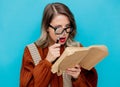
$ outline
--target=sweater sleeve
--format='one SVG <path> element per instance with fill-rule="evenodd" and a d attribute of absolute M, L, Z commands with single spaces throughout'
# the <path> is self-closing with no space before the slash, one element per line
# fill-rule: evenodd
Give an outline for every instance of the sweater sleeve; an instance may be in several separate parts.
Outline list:
<path fill-rule="evenodd" d="M 72 84 L 73 82 L 73 87 L 97 87 L 97 82 L 98 78 L 97 73 L 95 69 L 96 68 L 92 68 L 90 71 L 82 69 L 81 73 L 77 80 L 73 81 Z"/>
<path fill-rule="evenodd" d="M 46 60 L 41 60 L 38 65 L 35 66 L 29 51 L 27 47 L 26 47 L 24 52 L 22 64 L 20 75 L 20 87 L 47 87 L 49 83 L 51 76 L 51 66 L 52 64 Z"/>

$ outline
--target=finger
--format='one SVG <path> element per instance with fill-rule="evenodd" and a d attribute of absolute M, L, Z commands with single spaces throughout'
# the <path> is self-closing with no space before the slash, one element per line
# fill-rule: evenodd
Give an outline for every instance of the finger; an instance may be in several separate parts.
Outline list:
<path fill-rule="evenodd" d="M 60 48 L 55 48 L 54 51 L 57 52 L 55 51 L 60 51 Z"/>
<path fill-rule="evenodd" d="M 60 53 L 60 48 L 58 48 L 50 47 L 49 50 L 53 51 L 51 52 L 55 52 L 59 51 Z"/>
<path fill-rule="evenodd" d="M 59 48 L 60 46 L 61 45 L 56 43 L 51 47 L 55 48 Z"/>
<path fill-rule="evenodd" d="M 67 71 L 66 73 L 76 79 L 77 79 L 80 74 L 80 72 L 73 72 Z"/>
<path fill-rule="evenodd" d="M 75 67 L 76 68 L 80 68 L 80 65 L 76 64 Z"/>
<path fill-rule="evenodd" d="M 66 71 L 67 74 L 72 75 L 76 72 Z"/>
<path fill-rule="evenodd" d="M 79 70 L 78 68 L 69 68 L 66 70 L 70 71 L 75 72 Z"/>
<path fill-rule="evenodd" d="M 60 49 L 53 49 L 52 51 L 53 55 L 57 53 L 61 54 L 60 53 Z"/>
<path fill-rule="evenodd" d="M 66 72 L 67 74 L 72 75 L 72 76 L 78 74 L 76 73 L 80 73 L 79 72 L 67 71 Z"/>
<path fill-rule="evenodd" d="M 57 54 L 56 57 L 60 57 L 60 54 Z"/>
<path fill-rule="evenodd" d="M 60 55 L 60 52 L 55 52 L 54 55 Z"/>
<path fill-rule="evenodd" d="M 54 53 L 53 51 L 53 55 L 58 56 L 60 56 L 60 52 L 59 51 L 55 51 Z"/>
<path fill-rule="evenodd" d="M 76 64 L 75 67 L 80 67 L 80 65 L 78 64 Z"/>

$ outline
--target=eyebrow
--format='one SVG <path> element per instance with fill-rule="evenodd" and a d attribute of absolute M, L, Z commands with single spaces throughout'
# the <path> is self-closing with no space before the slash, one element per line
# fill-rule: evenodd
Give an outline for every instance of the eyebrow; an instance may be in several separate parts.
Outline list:
<path fill-rule="evenodd" d="M 70 23 L 69 23 L 64 26 L 65 27 L 70 27 Z M 60 24 L 53 26 L 55 27 L 62 27 L 62 25 L 58 25 Z"/>
<path fill-rule="evenodd" d="M 69 24 L 66 24 L 66 27 L 70 26 L 70 22 Z"/>

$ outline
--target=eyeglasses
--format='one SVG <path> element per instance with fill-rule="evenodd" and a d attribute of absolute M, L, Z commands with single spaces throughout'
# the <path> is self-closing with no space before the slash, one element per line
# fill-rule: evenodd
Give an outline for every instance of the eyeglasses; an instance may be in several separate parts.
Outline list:
<path fill-rule="evenodd" d="M 73 27 L 68 26 L 70 27 L 63 28 L 59 26 L 60 27 L 54 27 L 51 25 L 48 26 L 51 27 L 53 30 L 54 28 L 55 34 L 59 35 L 63 33 L 65 30 L 66 32 L 67 33 L 71 33 L 73 29 L 71 28 Z"/>

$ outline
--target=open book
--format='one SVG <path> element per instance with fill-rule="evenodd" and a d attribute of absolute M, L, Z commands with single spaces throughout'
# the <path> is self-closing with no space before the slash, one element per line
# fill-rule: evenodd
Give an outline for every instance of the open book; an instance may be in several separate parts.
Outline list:
<path fill-rule="evenodd" d="M 60 75 L 68 68 L 73 67 L 77 64 L 80 64 L 81 67 L 85 69 L 90 70 L 92 68 L 106 56 L 108 55 L 108 51 L 106 46 L 102 45 L 91 45 L 93 46 L 85 47 L 67 47 L 63 53 L 57 61 L 52 65 L 52 69 L 50 70 L 54 73 L 58 73 L 56 74 Z"/>

